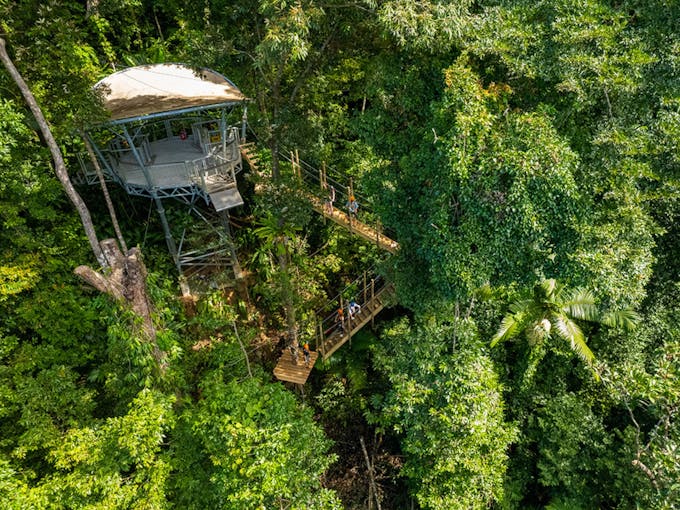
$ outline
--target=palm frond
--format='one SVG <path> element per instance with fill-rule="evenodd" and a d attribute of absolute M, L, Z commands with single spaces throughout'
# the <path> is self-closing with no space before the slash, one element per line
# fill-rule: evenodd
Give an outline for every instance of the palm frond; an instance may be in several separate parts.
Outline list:
<path fill-rule="evenodd" d="M 594 360 L 594 355 L 585 342 L 585 337 L 581 329 L 575 322 L 565 315 L 563 314 L 554 317 L 553 322 L 555 328 L 559 336 L 564 340 L 569 342 L 571 348 L 584 362 L 590 366 Z"/>
<path fill-rule="evenodd" d="M 576 289 L 566 294 L 562 304 L 562 310 L 571 317 L 577 319 L 589 321 L 599 321 L 599 313 L 595 301 L 594 295 L 589 290 L 581 289 Z"/>
<path fill-rule="evenodd" d="M 556 280 L 552 278 L 544 280 L 539 284 L 544 291 L 546 296 L 554 295 L 559 291 L 560 287 Z"/>
<path fill-rule="evenodd" d="M 510 312 L 516 315 L 521 314 L 523 315 L 529 313 L 533 305 L 534 301 L 530 299 L 525 299 L 527 300 L 522 300 L 516 301 L 510 304 L 509 307 Z"/>
<path fill-rule="evenodd" d="M 641 317 L 634 311 L 630 309 L 609 312 L 603 315 L 601 322 L 607 326 L 621 328 L 626 331 L 630 331 L 636 328 L 641 319 Z"/>
<path fill-rule="evenodd" d="M 558 284 L 555 279 L 547 279 L 543 280 L 534 286 L 533 293 L 533 300 L 538 303 L 549 302 L 554 301 L 555 294 L 555 290 Z"/>
<path fill-rule="evenodd" d="M 492 339 L 490 345 L 493 348 L 498 342 L 513 338 L 518 334 L 521 328 L 521 314 L 507 314 L 502 320 L 499 329 Z"/>

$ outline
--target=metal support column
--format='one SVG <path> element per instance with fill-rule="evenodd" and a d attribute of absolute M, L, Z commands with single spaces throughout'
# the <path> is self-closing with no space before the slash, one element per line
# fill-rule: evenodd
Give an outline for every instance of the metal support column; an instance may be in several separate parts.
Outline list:
<path fill-rule="evenodd" d="M 246 138 L 247 118 L 248 120 L 247 113 L 247 105 L 244 104 L 243 115 L 242 114 L 241 135 L 241 143 L 246 143 Z"/>
<path fill-rule="evenodd" d="M 243 279 L 243 275 L 242 270 L 239 263 L 236 251 L 231 234 L 229 215 L 228 210 L 218 212 L 220 222 L 226 233 L 233 267 L 234 275 L 237 280 Z"/>
<path fill-rule="evenodd" d="M 152 183 L 148 170 L 143 162 L 125 125 L 122 126 L 124 136 L 134 156 L 141 168 L 149 187 L 152 198 L 157 208 L 159 214 L 167 245 L 171 255 L 180 275 L 182 275 L 182 269 L 180 264 L 176 245 L 171 233 L 170 229 L 162 202 L 157 193 Z"/>
<path fill-rule="evenodd" d="M 227 131 L 226 114 L 226 110 L 223 106 L 221 109 L 220 134 L 221 132 L 221 151 L 222 157 L 226 157 L 226 151 Z"/>

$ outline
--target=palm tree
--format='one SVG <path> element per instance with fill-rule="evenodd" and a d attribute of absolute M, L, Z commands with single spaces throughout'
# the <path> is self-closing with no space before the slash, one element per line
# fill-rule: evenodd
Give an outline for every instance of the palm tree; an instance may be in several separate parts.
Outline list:
<path fill-rule="evenodd" d="M 263 249 L 268 253 L 274 253 L 278 259 L 280 273 L 282 277 L 281 284 L 281 291 L 289 334 L 289 346 L 295 358 L 297 354 L 297 334 L 294 292 L 293 284 L 290 272 L 290 244 L 299 228 L 286 221 L 283 216 L 276 218 L 273 214 L 269 214 L 260 222 L 260 226 L 253 231 L 264 243 Z M 284 208 L 282 216 L 288 209 Z"/>
<path fill-rule="evenodd" d="M 548 339 L 557 337 L 569 343 L 570 348 L 591 368 L 595 357 L 588 346 L 583 332 L 576 320 L 595 322 L 610 326 L 615 326 L 633 330 L 638 320 L 637 314 L 631 310 L 625 310 L 601 314 L 590 291 L 582 289 L 568 290 L 554 279 L 546 279 L 534 286 L 533 295 L 530 299 L 516 301 L 510 305 L 508 314 L 503 318 L 498 331 L 491 340 L 491 347 L 495 346 L 498 342 L 514 338 L 523 333 L 531 347 L 538 346 Z"/>

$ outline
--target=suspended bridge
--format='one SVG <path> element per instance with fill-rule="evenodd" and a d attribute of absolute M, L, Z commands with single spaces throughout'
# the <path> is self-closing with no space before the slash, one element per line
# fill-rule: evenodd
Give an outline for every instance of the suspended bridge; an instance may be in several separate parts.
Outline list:
<path fill-rule="evenodd" d="M 301 162 L 296 152 L 289 155 L 280 154 L 281 158 L 291 163 L 293 171 L 298 180 L 302 192 L 314 210 L 347 230 L 353 234 L 375 244 L 380 248 L 393 254 L 398 250 L 400 244 L 384 233 L 378 221 L 372 222 L 368 219 L 374 216 L 369 210 L 365 201 L 359 200 L 359 211 L 355 214 L 350 213 L 347 206 L 350 197 L 355 195 L 351 181 L 347 185 L 328 177 L 325 169 L 314 169 L 311 165 Z M 259 159 L 255 151 L 255 143 L 241 144 L 241 156 L 255 174 L 259 176 L 261 180 L 265 178 L 259 170 Z M 256 192 L 260 190 L 262 184 L 256 184 Z"/>
<path fill-rule="evenodd" d="M 370 322 L 373 326 L 375 316 L 394 300 L 394 286 L 380 275 L 364 273 L 362 277 L 354 281 L 337 296 L 327 302 L 322 308 L 315 311 L 313 320 L 307 322 L 300 327 L 300 339 L 310 345 L 310 359 L 306 363 L 300 349 L 284 351 L 274 369 L 274 375 L 280 380 L 301 385 L 305 383 L 318 357 L 325 361 L 342 346 L 349 342 L 358 331 Z M 362 219 L 371 216 L 364 203 L 360 205 L 360 211 L 350 212 L 348 205 L 351 197 L 355 196 L 351 180 L 347 186 L 327 176 L 325 169 L 318 170 L 301 162 L 297 153 L 291 153 L 290 157 L 280 154 L 281 158 L 290 162 L 301 189 L 314 210 L 354 234 L 393 254 L 398 250 L 399 244 L 381 231 L 379 223 L 370 224 Z M 241 155 L 252 171 L 262 179 L 255 143 L 241 144 Z M 343 296 L 352 296 L 351 302 L 346 302 Z M 256 192 L 260 191 L 261 184 L 256 184 Z"/>
<path fill-rule="evenodd" d="M 394 287 L 381 276 L 365 274 L 353 282 L 337 296 L 329 301 L 320 309 L 316 311 L 312 320 L 303 324 L 300 329 L 300 337 L 310 345 L 311 353 L 309 364 L 305 364 L 302 353 L 298 352 L 297 358 L 288 350 L 284 351 L 274 370 L 274 374 L 279 380 L 299 384 L 305 383 L 318 357 L 325 361 L 342 346 L 347 343 L 366 325 L 373 322 L 377 314 L 394 301 Z M 352 293 L 353 301 L 346 302 L 342 296 Z"/>

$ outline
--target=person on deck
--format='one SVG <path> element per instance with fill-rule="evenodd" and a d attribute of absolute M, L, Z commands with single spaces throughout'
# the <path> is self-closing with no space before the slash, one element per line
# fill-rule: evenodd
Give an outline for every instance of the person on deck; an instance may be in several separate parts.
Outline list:
<path fill-rule="evenodd" d="M 297 346 L 292 343 L 289 346 L 289 350 L 291 354 L 291 360 L 294 366 L 298 364 L 298 350 Z"/>
<path fill-rule="evenodd" d="M 305 368 L 306 366 L 308 369 L 311 359 L 311 355 L 308 343 L 306 341 L 303 345 L 303 352 L 305 364 Z"/>
<path fill-rule="evenodd" d="M 344 332 L 345 327 L 344 322 L 344 312 L 342 308 L 343 307 L 339 307 L 336 313 L 336 319 L 337 329 L 342 332 Z"/>
<path fill-rule="evenodd" d="M 329 188 L 329 194 L 325 202 L 325 209 L 327 214 L 331 214 L 332 216 L 334 204 L 335 198 L 335 189 L 333 185 L 332 184 Z"/>

